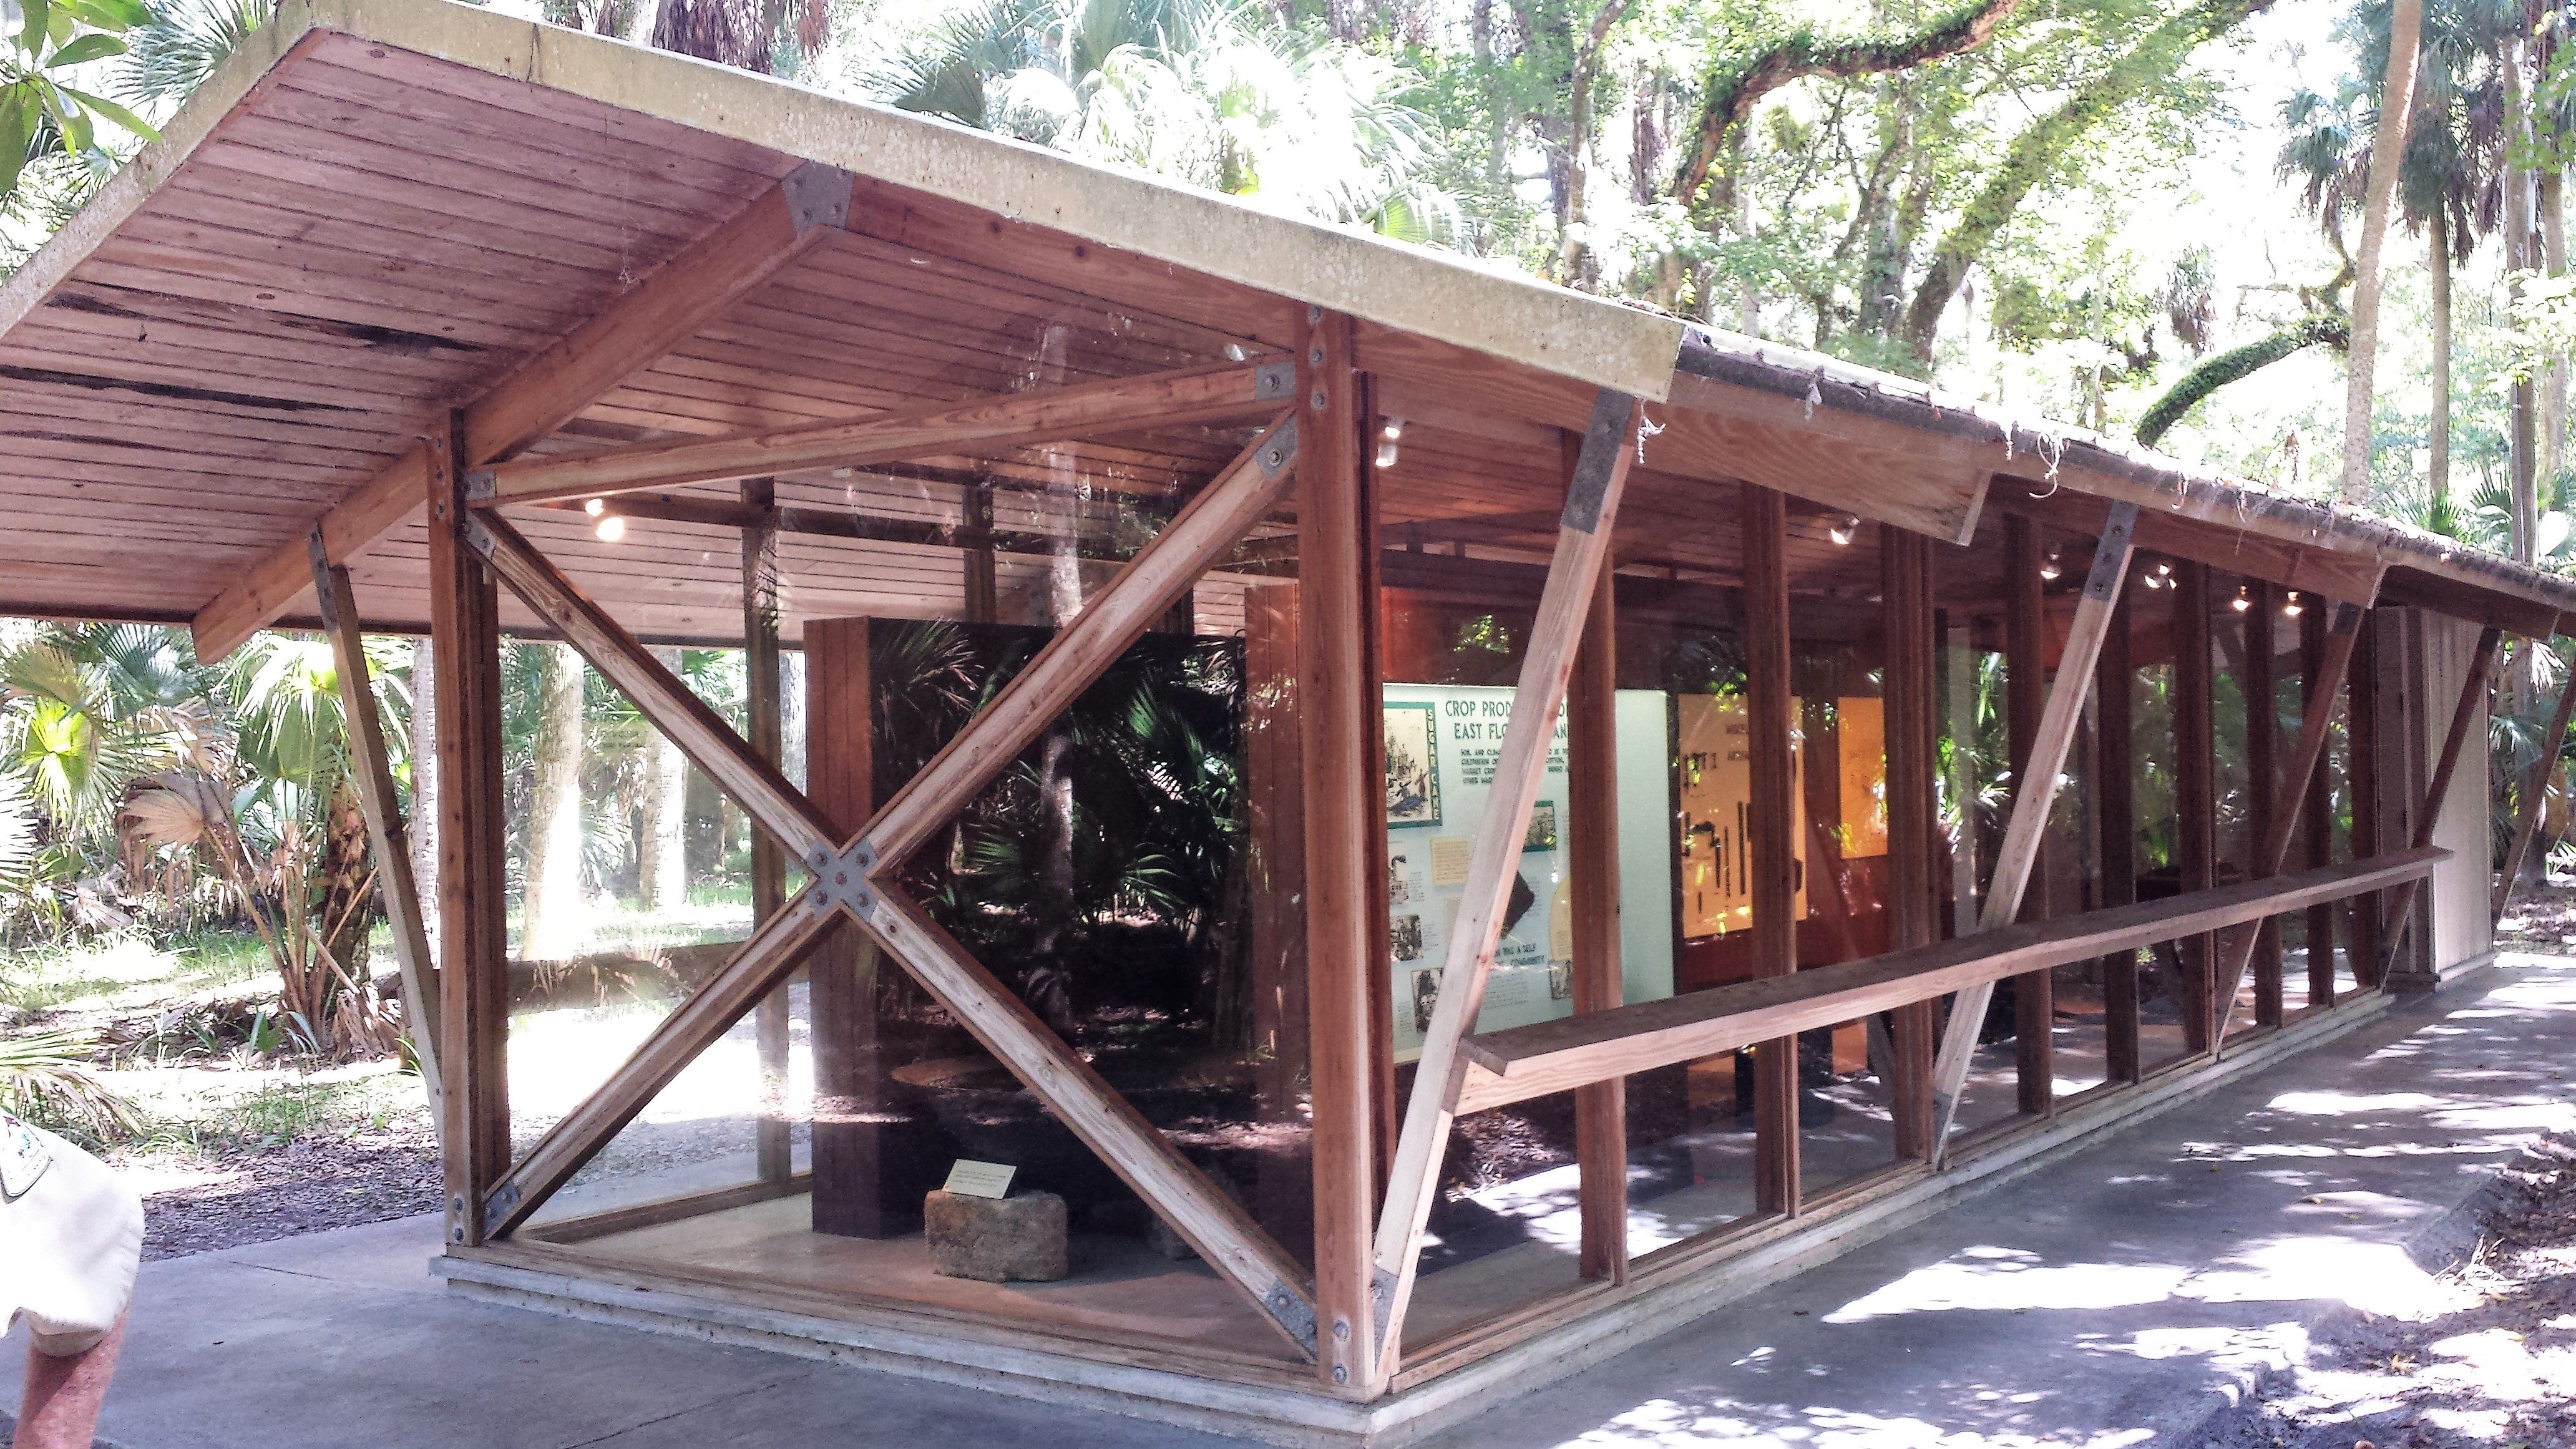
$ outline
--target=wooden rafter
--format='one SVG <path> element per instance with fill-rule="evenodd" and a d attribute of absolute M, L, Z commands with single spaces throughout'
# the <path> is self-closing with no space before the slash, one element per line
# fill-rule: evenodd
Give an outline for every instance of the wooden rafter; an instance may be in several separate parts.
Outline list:
<path fill-rule="evenodd" d="M 1460 1110 L 1482 1110 L 1741 1048 L 2017 975 L 2154 944 L 2421 878 L 2451 853 L 2428 846 L 2387 857 L 2070 916 L 2031 921 L 1869 958 L 1471 1037 L 1462 1047 L 1466 1068 Z"/>
<path fill-rule="evenodd" d="M 401 810 L 357 621 L 359 617 L 347 570 L 331 561 L 319 531 L 308 541 L 320 616 L 333 651 L 335 672 L 344 713 L 350 767 L 358 793 L 404 996 L 405 1027 L 431 1104 L 433 1122 L 440 1121 L 438 1056 L 439 986 L 412 861 L 409 836 Z"/>
<path fill-rule="evenodd" d="M 1294 372 L 1288 363 L 1223 365 L 945 403 L 855 420 L 504 463 L 474 475 L 477 504 L 500 505 L 585 498 L 807 469 L 871 466 L 1175 424 L 1227 421 L 1274 414 L 1291 398 Z"/>
<path fill-rule="evenodd" d="M 852 178 L 838 169 L 807 163 L 703 239 L 666 262 L 604 312 L 534 357 L 462 411 L 460 464 L 470 468 L 504 459 L 541 440 L 631 376 L 695 333 L 847 217 Z M 313 582 L 301 537 L 267 555 L 198 612 L 191 626 L 199 659 L 220 659 L 286 610 Z M 418 507 L 432 469 L 427 445 L 403 453 L 318 520 L 330 557 L 345 563 Z"/>
<path fill-rule="evenodd" d="M 2299 838 L 2302 810 L 2311 803 L 2313 785 L 2327 749 L 2334 702 L 2343 686 L 2365 611 L 2356 605 L 2337 605 L 2316 657 L 2308 668 L 2300 733 L 2281 778 L 2267 834 L 2260 844 L 2251 875 L 2255 880 L 2277 875 L 2286 863 L 2293 842 Z M 2232 1002 L 2252 958 L 2258 933 L 2244 930 L 2222 939 L 2217 977 L 2219 1001 Z M 2212 1045 L 2223 1051 L 2225 1032 L 2223 1018 Z M 2310 951 L 2317 947 L 2312 917 Z"/>
<path fill-rule="evenodd" d="M 2056 793 L 2058 779 L 2077 728 L 2101 648 L 2114 618 L 2132 552 L 2136 505 L 2122 504 L 2108 514 L 2022 777 L 2016 784 L 2011 812 L 1978 924 L 1982 934 L 2014 923 Z M 1934 1071 L 1933 1163 L 1941 1163 L 1993 987 L 1989 980 L 1962 988 L 1954 1002 Z"/>
<path fill-rule="evenodd" d="M 1557 541 L 1481 819 L 1472 839 L 1467 874 L 1434 1009 L 1394 1158 L 1375 1239 L 1376 1266 L 1387 1304 L 1379 1333 L 1382 1376 L 1392 1377 L 1437 1179 L 1437 1167 L 1456 1113 L 1464 1061 L 1457 1049 L 1475 1023 L 1497 946 L 1516 861 L 1566 693 L 1598 575 L 1607 565 L 1616 513 L 1635 451 L 1638 408 L 1635 398 L 1606 389 L 1599 393 L 1571 483 Z"/>

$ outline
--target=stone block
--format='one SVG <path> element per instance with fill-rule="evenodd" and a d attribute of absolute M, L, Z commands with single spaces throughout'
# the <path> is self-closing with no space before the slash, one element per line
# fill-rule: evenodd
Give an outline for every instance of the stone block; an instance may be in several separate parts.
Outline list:
<path fill-rule="evenodd" d="M 925 1230 L 935 1273 L 990 1282 L 1060 1280 L 1068 1276 L 1068 1214 L 1063 1198 L 1048 1192 L 1025 1192 L 999 1199 L 965 1196 L 934 1189 L 924 1201 Z"/>

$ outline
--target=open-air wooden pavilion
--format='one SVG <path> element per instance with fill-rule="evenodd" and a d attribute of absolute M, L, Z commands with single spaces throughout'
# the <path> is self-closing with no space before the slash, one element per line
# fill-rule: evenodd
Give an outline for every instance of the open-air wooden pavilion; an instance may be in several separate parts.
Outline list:
<path fill-rule="evenodd" d="M 433 636 L 440 781 L 433 965 L 380 745 L 358 731 L 379 865 L 446 1144 L 448 1281 L 489 1295 L 1296 1441 L 1405 1438 L 1626 1346 L 2052 1152 L 2335 1035 L 2491 950 L 2486 688 L 2504 634 L 2548 639 L 2576 587 L 2459 544 L 2297 501 L 1821 358 L 758 77 L 436 0 L 293 0 L 0 295 L 0 610 L 189 624 L 208 659 L 268 626 L 332 631 L 361 717 L 359 630 Z M 578 1109 L 513 1143 L 499 660 L 504 633 L 569 641 L 757 825 L 757 925 Z M 1074 934 L 978 864 L 964 825 L 1054 804 L 1060 850 L 1095 808 L 1054 761 L 1092 708 L 1191 715 L 1194 753 L 1121 757 L 1201 815 L 1198 905 L 1129 893 Z M 808 1120 L 766 1120 L 744 1180 L 597 1211 L 555 1195 L 703 1051 L 749 1021 L 771 1072 L 811 1072 Z M 1005 1161 L 1073 1205 L 1075 1272 L 1058 1284 L 967 1284 L 924 1268 L 920 1198 L 958 1156 Z M 750 651 L 749 730 L 701 705 L 652 651 L 675 643 Z M 780 651 L 802 651 L 809 701 L 799 787 L 778 735 Z"/>

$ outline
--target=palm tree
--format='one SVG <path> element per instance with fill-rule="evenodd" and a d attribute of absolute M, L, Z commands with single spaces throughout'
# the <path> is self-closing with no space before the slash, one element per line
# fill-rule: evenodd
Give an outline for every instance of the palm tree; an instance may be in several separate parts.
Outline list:
<path fill-rule="evenodd" d="M 2398 169 L 2379 167 L 2368 176 L 2362 202 L 2363 228 L 2354 269 L 2343 451 L 2342 497 L 2351 504 L 2366 502 L 2370 474 L 2378 316 L 2382 286 L 2381 251 L 2397 187 Z M 2388 46 L 2378 100 L 2372 152 L 2380 158 L 2402 154 L 2414 107 L 2414 92 L 2424 7 L 2423 0 L 2393 0 L 2387 32 Z"/>
<path fill-rule="evenodd" d="M 1209 0 L 973 0 L 863 70 L 861 84 L 882 101 L 1102 161 L 1125 165 L 1322 219 L 1361 225 L 1404 239 L 1454 244 L 1459 230 L 1456 203 L 1425 180 L 1432 158 L 1429 125 L 1404 99 L 1414 79 L 1398 65 L 1341 42 L 1302 39 L 1249 5 Z"/>

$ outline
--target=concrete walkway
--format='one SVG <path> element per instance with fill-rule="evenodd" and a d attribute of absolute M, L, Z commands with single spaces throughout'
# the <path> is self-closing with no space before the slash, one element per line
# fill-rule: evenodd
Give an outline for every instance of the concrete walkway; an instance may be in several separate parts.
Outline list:
<path fill-rule="evenodd" d="M 2576 1130 L 2576 961 L 2514 957 L 2317 1051 L 1763 1293 L 1440 1438 L 1455 1446 L 1754 1444 L 1852 1446 L 2184 1443 L 2264 1375 L 2296 1366 L 2312 1328 L 2335 1313 L 2404 1311 L 2436 1292 L 2430 1275 L 2474 1240 L 2463 1205 L 2518 1146 L 2540 1132 Z M 122 1449 L 660 1446 L 1176 1446 L 1230 1443 L 1139 1421 L 450 1299 L 422 1271 L 438 1229 L 425 1217 L 147 1265 L 124 1369 L 102 1431 Z"/>

